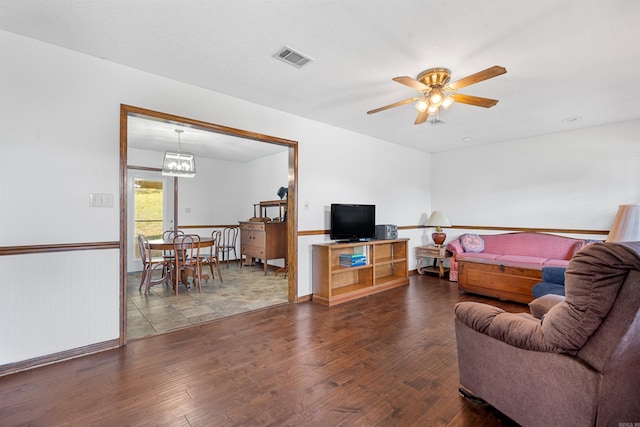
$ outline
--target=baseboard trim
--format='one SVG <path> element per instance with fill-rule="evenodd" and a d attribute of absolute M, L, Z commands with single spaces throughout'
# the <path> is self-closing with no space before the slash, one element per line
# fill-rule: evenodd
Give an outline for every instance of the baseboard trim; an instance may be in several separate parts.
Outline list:
<path fill-rule="evenodd" d="M 0 377 L 60 362 L 112 349 L 119 347 L 119 339 L 110 340 L 86 346 L 60 352 L 49 355 L 26 360 L 14 363 L 7 364 L 0 366 Z"/>
<path fill-rule="evenodd" d="M 307 294 L 309 295 L 300 296 L 298 297 L 296 302 L 298 303 L 307 302 L 312 300 L 312 294 Z"/>

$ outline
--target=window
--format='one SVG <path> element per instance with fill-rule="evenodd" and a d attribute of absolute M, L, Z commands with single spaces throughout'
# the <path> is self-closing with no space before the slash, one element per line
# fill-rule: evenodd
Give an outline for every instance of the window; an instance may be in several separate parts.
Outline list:
<path fill-rule="evenodd" d="M 135 179 L 134 184 L 134 204 L 135 208 L 134 219 L 134 236 L 141 234 L 146 236 L 149 240 L 161 238 L 163 231 L 163 188 L 164 182 L 161 180 Z M 140 258 L 137 242 L 135 239 L 134 243 L 136 260 Z"/>

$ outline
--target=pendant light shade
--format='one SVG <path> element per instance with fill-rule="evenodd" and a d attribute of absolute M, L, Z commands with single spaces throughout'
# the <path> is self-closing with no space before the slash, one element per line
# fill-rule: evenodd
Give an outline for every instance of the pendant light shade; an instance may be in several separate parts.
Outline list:
<path fill-rule="evenodd" d="M 164 157 L 162 175 L 166 176 L 189 177 L 195 177 L 195 160 L 193 154 L 189 153 L 166 151 Z"/>
<path fill-rule="evenodd" d="M 178 133 L 178 152 L 172 151 L 166 151 L 164 157 L 162 172 L 162 176 L 167 176 L 186 177 L 190 178 L 195 176 L 196 171 L 195 164 L 195 156 L 191 153 L 186 153 L 181 151 L 181 145 L 180 136 L 184 131 L 180 129 L 176 129 L 175 132 Z"/>

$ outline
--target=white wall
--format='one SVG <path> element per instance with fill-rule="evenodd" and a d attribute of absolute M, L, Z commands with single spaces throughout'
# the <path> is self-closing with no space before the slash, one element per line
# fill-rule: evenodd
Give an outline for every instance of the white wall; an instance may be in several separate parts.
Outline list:
<path fill-rule="evenodd" d="M 0 271 L 2 294 L 0 309 L 2 324 L 0 331 L 0 365 L 85 346 L 89 343 L 101 342 L 116 338 L 119 325 L 118 314 L 119 306 L 119 270 L 113 266 L 119 263 L 119 251 L 114 249 L 95 251 L 81 251 L 28 255 L 0 256 Z"/>
<path fill-rule="evenodd" d="M 233 193 L 242 193 L 246 203 L 243 207 L 242 213 L 236 217 L 236 221 L 241 220 L 247 220 L 254 215 L 253 204 L 263 201 L 280 200 L 276 193 L 280 187 L 288 187 L 289 166 L 288 155 L 288 148 L 285 151 L 249 162 L 243 165 L 244 169 L 243 173 L 245 181 L 242 184 L 238 182 L 226 180 L 224 185 L 232 187 Z M 267 208 L 267 216 L 272 218 L 278 215 L 278 208 Z"/>
<path fill-rule="evenodd" d="M 203 158 L 196 158 L 197 173 L 195 177 L 179 179 L 179 225 L 235 224 L 242 220 L 247 220 L 253 216 L 253 204 L 263 200 L 278 200 L 276 193 L 280 186 L 287 186 L 288 178 L 288 155 L 285 151 L 248 162 L 237 162 Z M 133 166 L 160 167 L 164 153 L 130 148 L 128 152 L 128 164 Z M 270 215 L 275 216 L 275 211 L 268 211 Z"/>
<path fill-rule="evenodd" d="M 288 139 L 299 141 L 299 201 L 309 201 L 309 210 L 299 209 L 299 230 L 328 229 L 325 212 L 331 202 L 369 202 L 378 205 L 378 222 L 414 226 L 423 214 L 430 211 L 430 155 L 247 102 L 5 32 L 0 30 L 0 121 L 3 131 L 2 146 L 7 158 L 27 158 L 30 162 L 4 161 L 0 171 L 0 246 L 115 241 L 119 240 L 119 116 L 121 103 Z M 76 288 L 98 284 L 93 274 L 69 276 L 54 269 L 50 272 L 49 281 L 59 299 L 65 299 L 75 323 L 91 322 L 92 329 L 58 328 L 44 332 L 35 327 L 21 335 L 1 335 L 2 349 L 13 348 L 11 354 L 1 351 L 0 365 L 107 340 L 118 336 L 118 310 L 102 315 L 104 307 L 118 307 L 118 293 L 79 293 Z M 37 310 L 26 301 L 38 297 L 37 288 L 29 286 L 25 275 L 15 280 L 2 282 L 1 286 L 22 289 L 24 299 L 14 304 L 0 298 L 0 311 L 6 319 L 27 315 L 32 317 L 32 325 L 51 323 L 50 314 Z M 309 245 L 323 237 L 299 239 L 299 296 L 311 293 L 311 271 L 303 254 L 310 252 Z M 114 194 L 114 206 L 110 208 L 89 208 L 89 192 Z M 107 258 L 105 277 L 113 278 L 110 291 L 118 290 L 119 263 Z M 2 278 L 16 256 L 3 257 L 0 272 Z M 48 341 L 60 343 L 58 348 L 28 344 L 40 342 L 46 332 Z M 269 192 L 250 194 L 251 199 L 274 199 Z M 283 184 L 278 180 L 268 184 L 272 193 Z M 224 183 L 232 193 L 238 190 L 228 179 Z M 67 255 L 82 261 L 78 251 Z M 209 217 L 205 212 L 196 222 Z M 102 313 L 98 319 L 90 313 Z"/>
<path fill-rule="evenodd" d="M 444 211 L 454 225 L 493 226 L 599 230 L 608 230 L 611 226 L 620 203 L 640 203 L 640 120 L 626 122 L 464 149 L 434 154 L 432 160 L 432 207 Z M 450 238 L 460 233 L 450 233 Z"/>

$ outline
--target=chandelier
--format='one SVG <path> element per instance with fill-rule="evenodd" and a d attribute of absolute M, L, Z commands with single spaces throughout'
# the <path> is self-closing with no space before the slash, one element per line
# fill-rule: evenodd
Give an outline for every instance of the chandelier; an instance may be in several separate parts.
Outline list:
<path fill-rule="evenodd" d="M 178 151 L 166 151 L 164 157 L 162 172 L 162 175 L 166 176 L 185 177 L 189 178 L 194 177 L 196 172 L 194 155 L 191 153 L 186 153 L 181 151 L 181 141 L 180 136 L 184 131 L 181 129 L 175 129 L 175 131 L 178 135 Z"/>

